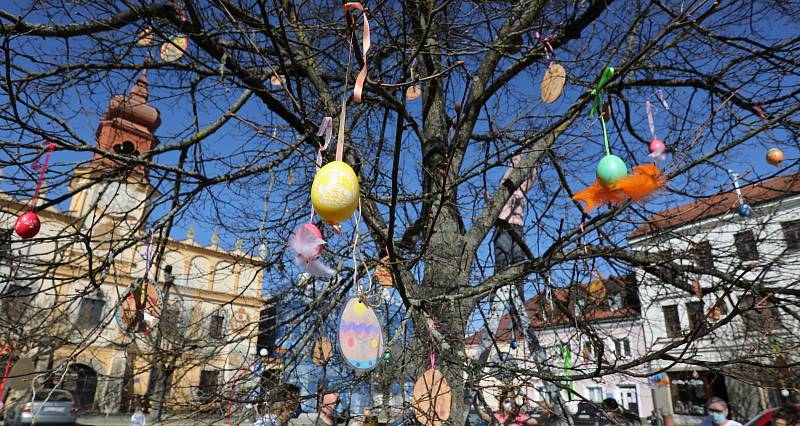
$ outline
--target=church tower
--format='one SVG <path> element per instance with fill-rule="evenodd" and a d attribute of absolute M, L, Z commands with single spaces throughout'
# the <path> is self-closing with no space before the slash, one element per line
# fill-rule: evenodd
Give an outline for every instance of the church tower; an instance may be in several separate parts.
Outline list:
<path fill-rule="evenodd" d="M 153 132 L 161 125 L 160 113 L 156 108 L 148 104 L 148 82 L 145 70 L 141 75 L 129 95 L 114 95 L 111 99 L 107 110 L 96 132 L 97 146 L 106 151 L 121 155 L 137 157 L 151 150 L 157 145 L 158 141 Z M 124 168 L 126 164 L 96 153 L 92 160 L 92 166 L 106 169 L 113 168 Z M 133 174 L 141 178 L 145 177 L 146 171 L 142 166 L 138 166 L 132 170 Z"/>
<path fill-rule="evenodd" d="M 133 223 L 141 216 L 149 205 L 149 198 L 154 194 L 147 178 L 147 169 L 141 165 L 136 165 L 133 161 L 151 150 L 159 143 L 154 133 L 161 123 L 160 112 L 148 103 L 148 83 L 146 71 L 141 74 L 129 94 L 118 94 L 113 96 L 95 134 L 97 147 L 116 156 L 130 156 L 132 161 L 127 161 L 109 157 L 101 153 L 95 153 L 87 167 L 76 169 L 75 176 L 70 184 L 70 190 L 91 185 L 89 189 L 77 192 L 73 197 L 70 204 L 70 212 L 81 216 L 92 213 L 99 217 L 109 217 L 116 222 L 123 221 Z"/>

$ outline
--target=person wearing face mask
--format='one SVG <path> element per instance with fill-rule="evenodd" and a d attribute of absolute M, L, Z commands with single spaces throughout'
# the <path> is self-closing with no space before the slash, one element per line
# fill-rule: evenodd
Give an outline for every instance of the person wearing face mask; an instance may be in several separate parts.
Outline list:
<path fill-rule="evenodd" d="M 481 410 L 477 410 L 478 416 L 489 424 L 494 424 L 516 426 L 535 426 L 540 424 L 536 420 L 520 410 L 522 409 L 513 401 L 513 397 L 504 392 L 500 397 L 499 411 L 495 412 L 490 416 Z"/>
<path fill-rule="evenodd" d="M 703 422 L 701 426 L 742 426 L 741 423 L 728 419 L 729 409 L 727 403 L 722 399 L 718 397 L 710 397 L 707 405 L 708 417 Z"/>

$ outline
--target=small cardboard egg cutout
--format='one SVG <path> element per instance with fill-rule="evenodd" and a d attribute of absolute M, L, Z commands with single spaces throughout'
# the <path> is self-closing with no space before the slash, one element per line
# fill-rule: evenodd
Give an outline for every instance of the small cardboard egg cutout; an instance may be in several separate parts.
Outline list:
<path fill-rule="evenodd" d="M 416 382 L 413 391 L 413 407 L 415 411 L 415 417 L 423 426 L 441 426 L 449 418 L 452 396 L 450 387 L 446 379 L 438 369 L 432 368 L 423 373 Z"/>
<path fill-rule="evenodd" d="M 548 67 L 541 83 L 541 98 L 543 102 L 549 104 L 555 102 L 562 94 L 566 79 L 566 72 L 563 66 L 559 64 L 553 64 Z"/>

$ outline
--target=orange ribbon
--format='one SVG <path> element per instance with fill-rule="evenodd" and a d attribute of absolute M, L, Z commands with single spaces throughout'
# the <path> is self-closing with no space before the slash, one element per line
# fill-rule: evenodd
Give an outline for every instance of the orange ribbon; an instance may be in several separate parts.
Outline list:
<path fill-rule="evenodd" d="M 343 5 L 344 12 L 348 12 L 354 9 L 361 11 L 364 22 L 363 24 L 362 45 L 362 54 L 363 66 L 357 77 L 354 88 L 353 97 L 356 102 L 361 102 L 363 87 L 368 73 L 367 60 L 367 53 L 370 47 L 370 29 L 363 5 L 359 2 L 348 2 Z"/>

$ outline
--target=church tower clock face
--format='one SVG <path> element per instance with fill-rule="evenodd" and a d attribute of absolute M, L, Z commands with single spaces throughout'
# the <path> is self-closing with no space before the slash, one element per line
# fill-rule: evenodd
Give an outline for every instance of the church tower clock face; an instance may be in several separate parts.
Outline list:
<path fill-rule="evenodd" d="M 135 185 L 112 181 L 101 185 L 99 189 L 98 208 L 102 213 L 117 217 L 123 217 L 131 214 L 143 208 L 145 195 L 141 190 L 135 188 Z"/>

